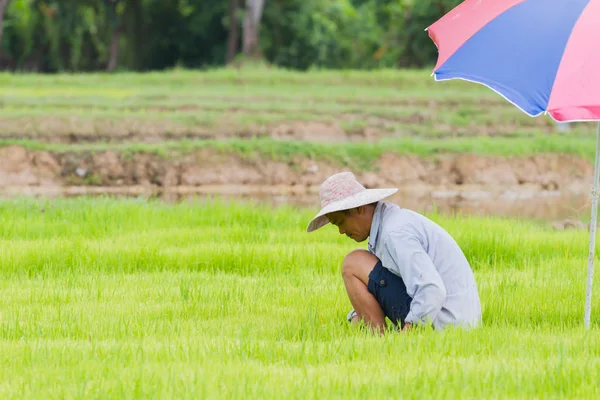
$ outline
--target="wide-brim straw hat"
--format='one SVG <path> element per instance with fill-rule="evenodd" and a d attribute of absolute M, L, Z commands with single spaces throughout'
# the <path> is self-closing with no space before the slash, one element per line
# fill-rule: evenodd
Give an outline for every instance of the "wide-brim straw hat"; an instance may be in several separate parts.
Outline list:
<path fill-rule="evenodd" d="M 339 211 L 346 210 L 370 204 L 381 200 L 397 192 L 398 188 L 372 189 L 367 189 L 357 181 L 356 177 L 350 172 L 341 172 L 330 177 L 321 185 L 320 190 L 321 209 L 317 215 L 312 219 L 307 228 L 307 232 L 312 232 L 328 224 L 329 220 L 326 214 Z"/>

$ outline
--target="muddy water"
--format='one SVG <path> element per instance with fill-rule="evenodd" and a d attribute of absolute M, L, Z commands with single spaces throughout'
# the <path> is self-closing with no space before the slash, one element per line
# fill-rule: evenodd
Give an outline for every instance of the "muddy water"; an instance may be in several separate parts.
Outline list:
<path fill-rule="evenodd" d="M 427 190 L 417 191 L 400 188 L 399 192 L 388 199 L 404 207 L 426 213 L 435 211 L 447 215 L 501 216 L 552 222 L 566 219 L 589 220 L 591 203 L 588 194 L 535 189 L 505 190 L 491 191 L 478 188 L 457 188 L 441 190 Z M 292 187 L 257 187 L 232 185 L 228 186 L 209 187 L 202 189 L 197 187 L 189 188 L 181 187 L 166 191 L 154 191 L 144 187 L 75 187 L 15 189 L 6 188 L 0 192 L 0 198 L 15 198 L 21 196 L 41 198 L 52 198 L 86 196 L 107 196 L 116 198 L 135 197 L 160 200 L 171 203 L 197 199 L 216 198 L 248 201 L 252 203 L 261 203 L 275 206 L 286 205 L 317 210 L 319 205 L 318 193 L 314 191 L 299 190 Z"/>

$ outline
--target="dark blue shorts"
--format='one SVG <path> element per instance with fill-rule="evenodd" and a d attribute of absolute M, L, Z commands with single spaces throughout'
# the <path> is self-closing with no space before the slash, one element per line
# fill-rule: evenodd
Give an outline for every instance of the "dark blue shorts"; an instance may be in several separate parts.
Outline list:
<path fill-rule="evenodd" d="M 396 326 L 404 327 L 405 320 L 410 310 L 410 306 L 412 299 L 407 293 L 406 287 L 402 279 L 385 268 L 379 260 L 369 275 L 368 290 L 377 300 L 381 306 L 386 317 Z"/>

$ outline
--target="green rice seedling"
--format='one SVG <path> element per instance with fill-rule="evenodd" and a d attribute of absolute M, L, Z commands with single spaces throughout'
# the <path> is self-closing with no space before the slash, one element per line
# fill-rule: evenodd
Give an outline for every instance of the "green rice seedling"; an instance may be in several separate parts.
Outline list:
<path fill-rule="evenodd" d="M 317 209 L 278 208 L 223 199 L 195 200 L 172 204 L 136 199 L 85 198 L 0 200 L 0 291 L 0 349 L 4 359 L 0 387 L 1 398 L 289 398 L 596 398 L 599 393 L 597 378 L 600 367 L 600 341 L 597 312 L 593 311 L 592 330 L 582 328 L 587 244 L 587 231 L 552 231 L 543 223 L 507 219 L 429 214 L 455 236 L 474 268 L 483 307 L 483 326 L 479 329 L 393 333 L 380 338 L 346 324 L 345 316 L 350 307 L 340 275 L 341 258 L 352 249 L 365 246 L 345 240 L 332 226 L 307 235 L 306 224 Z M 600 309 L 600 303 L 595 295 L 592 310 Z"/>

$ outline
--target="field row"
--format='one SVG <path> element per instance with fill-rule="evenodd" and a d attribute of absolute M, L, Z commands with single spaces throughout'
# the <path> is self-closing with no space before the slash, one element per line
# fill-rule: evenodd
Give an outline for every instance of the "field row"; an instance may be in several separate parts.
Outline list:
<path fill-rule="evenodd" d="M 189 137 L 208 138 L 260 136 L 285 137 L 299 140 L 322 141 L 376 140 L 391 136 L 449 137 L 462 136 L 515 136 L 556 133 L 558 127 L 548 116 L 531 118 L 488 89 L 464 82 L 436 82 L 423 71 L 407 71 L 335 74 L 326 72 L 297 73 L 281 71 L 259 70 L 242 71 L 219 70 L 204 72 L 178 71 L 149 74 L 133 74 L 97 75 L 93 74 L 48 76 L 0 74 L 0 83 L 3 87 L 0 99 L 0 137 L 40 139 L 58 141 L 89 140 L 98 141 L 132 138 L 141 141 Z M 590 133 L 594 128 L 589 124 L 572 124 L 573 133 Z"/>
<path fill-rule="evenodd" d="M 0 148 L 11 145 L 18 145 L 30 150 L 39 150 L 57 153 L 74 153 L 114 151 L 130 156 L 139 153 L 153 154 L 166 158 L 175 158 L 203 149 L 209 149 L 225 153 L 230 152 L 245 158 L 284 161 L 289 161 L 297 157 L 304 157 L 321 161 L 327 161 L 361 170 L 374 170 L 376 161 L 385 153 L 390 152 L 400 155 L 413 155 L 421 157 L 431 157 L 437 155 L 464 153 L 472 153 L 481 156 L 525 157 L 546 153 L 574 155 L 592 161 L 595 153 L 595 139 L 593 135 L 574 135 L 534 135 L 530 137 L 482 137 L 475 140 L 465 137 L 449 138 L 445 140 L 412 137 L 402 138 L 388 138 L 375 143 L 349 142 L 341 144 L 331 143 L 301 142 L 289 139 L 284 140 L 262 137 L 256 137 L 245 139 L 237 138 L 200 140 L 196 139 L 172 140 L 155 143 L 147 143 L 130 140 L 122 142 L 98 142 L 58 143 L 35 140 L 11 139 L 0 139 Z"/>
<path fill-rule="evenodd" d="M 132 272 L 191 269 L 204 271 L 243 274 L 261 273 L 276 267 L 278 272 L 287 273 L 310 270 L 316 273 L 333 273 L 339 268 L 337 259 L 355 246 L 330 227 L 309 235 L 303 232 L 312 215 L 311 210 L 282 207 L 272 212 L 267 205 L 247 205 L 233 201 L 200 200 L 171 204 L 142 200 L 113 200 L 109 198 L 84 199 L 38 200 L 24 199 L 0 201 L 0 240 L 4 241 L 1 271 L 6 275 L 61 273 L 51 268 L 54 263 L 68 267 L 73 272 L 85 272 L 91 261 L 96 267 L 92 270 Z M 498 220 L 473 217 L 463 218 L 431 215 L 455 236 L 476 269 L 522 269 L 533 263 L 572 260 L 587 254 L 586 231 L 555 232 L 535 223 Z M 35 246 L 37 240 L 44 246 Z"/>

